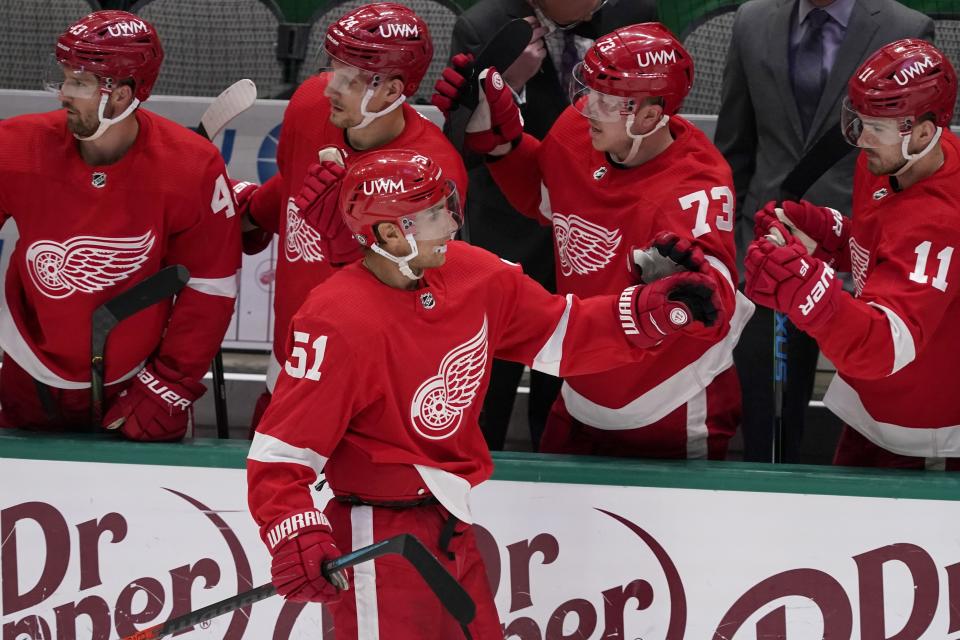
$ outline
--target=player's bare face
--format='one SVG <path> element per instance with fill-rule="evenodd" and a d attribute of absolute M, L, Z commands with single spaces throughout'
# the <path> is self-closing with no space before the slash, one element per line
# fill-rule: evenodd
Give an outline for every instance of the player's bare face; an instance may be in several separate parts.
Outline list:
<path fill-rule="evenodd" d="M 451 240 L 448 238 L 443 238 L 438 240 L 424 241 L 417 241 L 419 255 L 409 263 L 413 271 L 421 271 L 426 269 L 437 268 L 443 265 L 446 259 L 446 244 Z"/>
<path fill-rule="evenodd" d="M 867 159 L 867 167 L 869 171 L 875 175 L 889 175 L 894 173 L 900 169 L 906 162 L 902 154 L 901 146 L 898 144 L 872 148 L 865 148 L 863 151 Z"/>
<path fill-rule="evenodd" d="M 332 71 L 327 85 L 323 93 L 330 101 L 330 122 L 336 127 L 345 129 L 359 125 L 363 120 L 361 109 L 362 102 L 370 86 L 372 78 L 370 74 L 336 61 L 332 61 Z M 380 85 L 373 93 L 367 105 L 367 110 L 372 113 L 383 109 L 386 105 L 383 95 L 384 91 L 384 85 Z"/>
<path fill-rule="evenodd" d="M 98 113 L 100 98 L 97 78 L 91 73 L 77 74 L 64 69 L 64 82 L 59 94 L 61 104 L 67 113 L 67 125 L 72 134 L 84 137 L 92 135 L 99 127 L 99 120 Z"/>
<path fill-rule="evenodd" d="M 626 133 L 625 120 L 613 122 L 592 119 L 588 119 L 590 136 L 593 147 L 598 151 L 609 153 L 622 157 L 629 151 L 632 141 Z"/>

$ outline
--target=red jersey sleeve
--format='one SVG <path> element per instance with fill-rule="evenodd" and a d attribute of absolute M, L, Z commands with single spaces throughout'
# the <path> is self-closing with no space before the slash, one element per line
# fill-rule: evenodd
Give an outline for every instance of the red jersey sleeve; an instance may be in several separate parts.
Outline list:
<path fill-rule="evenodd" d="M 518 211 L 544 225 L 550 224 L 549 219 L 542 214 L 541 208 L 543 176 L 539 164 L 540 141 L 525 132 L 519 145 L 507 155 L 487 163 L 487 167 L 500 189 L 511 205 Z"/>
<path fill-rule="evenodd" d="M 269 406 L 258 426 L 248 458 L 248 499 L 251 512 L 261 528 L 289 511 L 312 507 L 311 487 L 344 434 L 352 417 L 364 408 L 365 402 L 360 393 L 370 393 L 370 387 L 363 379 L 361 359 L 356 357 L 360 345 L 351 345 L 344 336 L 315 314 L 309 316 L 297 314 L 291 323 L 286 360 Z"/>
<path fill-rule="evenodd" d="M 497 341 L 496 357 L 524 363 L 534 369 L 558 376 L 582 375 L 602 371 L 641 361 L 649 352 L 634 347 L 624 333 L 632 326 L 633 316 L 632 301 L 628 295 L 622 304 L 619 296 L 597 296 L 582 300 L 571 294 L 564 296 L 549 293 L 538 283 L 524 274 L 518 265 L 504 265 L 499 274 L 502 284 L 501 291 L 510 295 L 511 303 L 504 306 L 503 330 Z"/>
<path fill-rule="evenodd" d="M 183 264 L 190 271 L 190 281 L 177 297 L 157 357 L 166 365 L 184 376 L 197 379 L 203 376 L 220 345 L 233 313 L 237 289 L 237 275 L 241 260 L 240 220 L 235 210 L 235 203 L 222 159 L 218 154 L 210 159 L 200 183 L 195 212 L 178 218 L 183 228 L 171 229 L 164 264 Z"/>
<path fill-rule="evenodd" d="M 878 247 L 875 263 L 868 273 L 861 295 L 857 299 L 843 292 L 834 320 L 814 334 L 824 354 L 846 375 L 864 379 L 882 378 L 898 371 L 914 360 L 917 354 L 927 347 L 929 339 L 936 331 L 957 294 L 960 268 L 953 258 L 960 241 L 954 215 L 941 215 L 925 212 L 922 224 L 916 220 L 890 226 Z"/>

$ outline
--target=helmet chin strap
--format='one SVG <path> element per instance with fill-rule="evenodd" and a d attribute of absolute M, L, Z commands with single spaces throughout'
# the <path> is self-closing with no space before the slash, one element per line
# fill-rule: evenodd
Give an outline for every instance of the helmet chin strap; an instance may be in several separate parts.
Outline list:
<path fill-rule="evenodd" d="M 378 112 L 371 112 L 366 109 L 376 90 L 379 85 L 379 78 L 374 78 L 368 86 L 360 105 L 360 111 L 363 118 L 360 124 L 348 128 L 355 130 L 365 128 L 375 120 L 393 111 L 401 106 L 406 101 L 406 96 L 402 95 L 396 100 L 384 109 Z"/>
<path fill-rule="evenodd" d="M 637 154 L 644 139 L 648 138 L 661 129 L 669 123 L 669 116 L 664 114 L 654 128 L 649 132 L 645 134 L 636 134 L 631 131 L 635 120 L 635 114 L 630 114 L 626 119 L 626 133 L 633 141 L 630 151 L 625 158 L 621 159 L 614 158 L 622 164 L 629 163 Z"/>
<path fill-rule="evenodd" d="M 383 257 L 396 264 L 401 274 L 412 280 L 419 280 L 423 273 L 418 275 L 413 272 L 409 265 L 410 261 L 416 258 L 419 254 L 418 246 L 413 234 L 406 234 L 405 237 L 411 247 L 411 251 L 408 255 L 400 257 L 392 255 L 376 244 L 372 244 L 371 248 L 374 252 Z"/>
<path fill-rule="evenodd" d="M 133 113 L 140 103 L 139 99 L 134 98 L 129 106 L 118 116 L 114 118 L 105 118 L 104 114 L 109 95 L 103 92 L 99 105 L 98 111 L 99 125 L 97 130 L 89 136 L 84 137 L 74 134 L 75 138 L 82 141 L 91 141 L 100 138 L 107 130 L 111 126 L 123 120 Z"/>
<path fill-rule="evenodd" d="M 912 137 L 912 133 L 904 137 L 901 144 L 901 152 L 903 157 L 906 161 L 904 165 L 891 175 L 896 176 L 900 176 L 931 151 L 939 140 L 942 133 L 942 127 L 937 127 L 936 132 L 927 146 L 916 154 L 909 154 L 908 147 Z"/>

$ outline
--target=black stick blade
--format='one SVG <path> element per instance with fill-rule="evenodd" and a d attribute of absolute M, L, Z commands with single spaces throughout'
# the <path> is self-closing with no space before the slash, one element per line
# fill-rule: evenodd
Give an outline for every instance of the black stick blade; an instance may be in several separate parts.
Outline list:
<path fill-rule="evenodd" d="M 479 89 L 477 77 L 481 71 L 489 67 L 495 67 L 501 74 L 515 62 L 530 43 L 533 31 L 531 25 L 525 20 L 519 18 L 510 21 L 498 30 L 492 37 L 480 53 L 476 57 L 470 74 L 467 79 L 465 91 L 460 99 L 460 103 L 471 110 L 475 109 L 479 102 Z"/>
<path fill-rule="evenodd" d="M 830 128 L 805 154 L 784 180 L 781 186 L 780 201 L 801 199 L 812 185 L 840 160 L 855 149 L 844 138 L 839 121 L 835 126 Z"/>

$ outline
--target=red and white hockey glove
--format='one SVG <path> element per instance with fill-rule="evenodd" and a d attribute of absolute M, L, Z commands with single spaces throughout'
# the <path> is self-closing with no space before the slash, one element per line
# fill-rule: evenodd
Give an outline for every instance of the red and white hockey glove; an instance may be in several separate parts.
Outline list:
<path fill-rule="evenodd" d="M 339 205 L 339 196 L 343 178 L 346 172 L 343 166 L 333 161 L 325 160 L 310 165 L 300 190 L 294 199 L 293 205 L 307 224 L 318 232 L 327 245 L 330 262 L 335 263 L 351 262 L 362 257 L 362 249 L 343 219 Z"/>
<path fill-rule="evenodd" d="M 658 234 L 649 248 L 645 249 L 635 248 L 631 250 L 630 268 L 641 282 L 648 284 L 678 272 L 687 271 L 705 273 L 711 268 L 700 248 L 694 245 L 688 240 L 668 231 L 664 231 Z"/>
<path fill-rule="evenodd" d="M 825 325 L 836 312 L 842 291 L 842 284 L 836 279 L 834 270 L 825 262 L 808 254 L 804 246 L 777 221 L 770 225 L 771 233 L 750 243 L 745 259 L 746 283 L 745 294 L 759 304 L 785 313 L 798 328 L 805 331 L 811 331 Z"/>
<path fill-rule="evenodd" d="M 332 537 L 332 530 L 326 516 L 318 510 L 311 509 L 288 514 L 274 522 L 262 535 L 272 557 L 271 580 L 280 595 L 290 601 L 329 603 L 339 601 L 340 591 L 350 589 L 347 577 L 341 572 L 334 572 L 327 577 L 322 569 L 324 564 L 342 555 L 336 546 Z"/>
<path fill-rule="evenodd" d="M 464 143 L 473 152 L 484 155 L 501 156 L 510 152 L 523 133 L 523 122 L 519 109 L 514 101 L 512 93 L 496 69 L 491 67 L 482 71 L 477 79 L 480 84 L 479 103 L 466 125 Z"/>
<path fill-rule="evenodd" d="M 132 440 L 145 441 L 178 441 L 185 435 L 193 403 L 204 394 L 207 388 L 199 381 L 183 377 L 158 361 L 146 365 L 137 375 L 131 386 L 119 394 L 106 414 L 103 423 L 108 430 L 120 429 L 123 435 Z"/>
<path fill-rule="evenodd" d="M 851 221 L 835 209 L 813 205 L 809 202 L 802 200 L 799 202 L 785 201 L 780 208 L 775 201 L 768 202 L 755 216 L 755 236 L 759 238 L 768 234 L 772 223 L 778 221 L 788 228 L 807 250 L 809 254 L 834 266 L 846 253 L 852 226 Z"/>
<path fill-rule="evenodd" d="M 683 331 L 689 331 L 728 322 L 728 314 L 711 278 L 703 274 L 694 272 L 682 272 L 667 276 L 650 284 L 630 286 L 621 295 L 618 309 L 621 323 L 629 340 L 640 347 L 652 347 L 671 335 Z"/>
<path fill-rule="evenodd" d="M 260 186 L 255 183 L 230 179 L 231 186 L 236 204 L 236 213 L 242 221 L 242 244 L 243 252 L 248 255 L 255 255 L 265 249 L 271 241 L 274 234 L 256 225 L 249 211 L 253 197 Z"/>
<path fill-rule="evenodd" d="M 469 53 L 459 53 L 452 57 L 450 65 L 444 69 L 434 86 L 434 92 L 431 98 L 431 103 L 439 109 L 444 114 L 445 118 L 458 107 L 462 92 L 466 83 L 466 79 L 472 70 L 474 56 Z"/>

